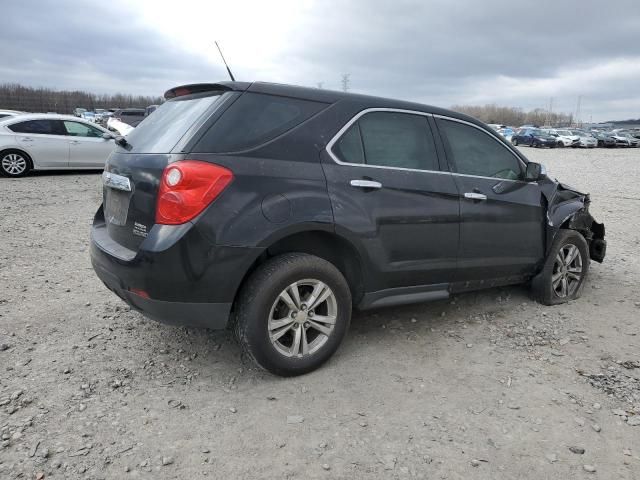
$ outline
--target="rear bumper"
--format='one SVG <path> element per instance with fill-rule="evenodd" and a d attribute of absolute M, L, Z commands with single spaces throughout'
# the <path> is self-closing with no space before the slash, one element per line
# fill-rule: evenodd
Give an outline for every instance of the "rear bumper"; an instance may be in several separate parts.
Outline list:
<path fill-rule="evenodd" d="M 97 275 L 107 287 L 133 308 L 154 320 L 169 324 L 220 329 L 226 326 L 236 293 L 246 273 L 264 249 L 256 248 L 215 246 L 199 232 L 195 225 L 181 226 L 178 231 L 155 225 L 137 252 L 130 251 L 115 243 L 109 236 L 100 210 L 96 216 L 91 234 L 90 254 L 92 265 Z"/>
<path fill-rule="evenodd" d="M 121 280 L 111 272 L 103 268 L 101 264 L 96 262 L 92 253 L 92 264 L 97 276 L 101 279 L 105 286 L 132 307 L 151 319 L 165 324 L 198 327 L 214 329 L 224 329 L 227 325 L 232 303 L 204 303 L 165 301 L 146 298 L 130 291 L 122 286 Z"/>

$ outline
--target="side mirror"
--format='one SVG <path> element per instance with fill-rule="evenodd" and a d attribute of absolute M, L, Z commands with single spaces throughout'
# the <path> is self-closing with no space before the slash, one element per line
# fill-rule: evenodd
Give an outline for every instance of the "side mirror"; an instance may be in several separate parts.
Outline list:
<path fill-rule="evenodd" d="M 534 162 L 529 162 L 526 167 L 525 177 L 524 180 L 530 182 L 534 182 L 542 179 L 546 177 L 546 171 L 545 167 L 541 164 Z"/>
<path fill-rule="evenodd" d="M 102 134 L 102 138 L 106 140 L 110 140 L 115 138 L 114 136 L 109 133 L 106 132 Z"/>

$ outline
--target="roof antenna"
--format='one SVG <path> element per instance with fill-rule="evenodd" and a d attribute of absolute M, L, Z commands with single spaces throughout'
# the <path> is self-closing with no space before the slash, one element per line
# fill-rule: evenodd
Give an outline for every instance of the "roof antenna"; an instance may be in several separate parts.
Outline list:
<path fill-rule="evenodd" d="M 235 81 L 235 79 L 228 65 L 216 40 L 214 42 L 218 50 L 229 75 L 232 81 Z"/>

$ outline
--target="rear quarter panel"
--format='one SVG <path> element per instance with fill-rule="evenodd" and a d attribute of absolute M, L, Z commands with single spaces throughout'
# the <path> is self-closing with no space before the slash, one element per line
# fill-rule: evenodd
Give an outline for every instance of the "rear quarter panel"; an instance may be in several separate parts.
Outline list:
<path fill-rule="evenodd" d="M 255 247 L 268 247 L 271 242 L 296 231 L 332 228 L 333 215 L 326 188 L 326 181 L 319 161 L 311 162 L 272 158 L 256 155 L 224 155 L 199 153 L 191 155 L 194 159 L 210 162 L 229 168 L 234 174 L 233 181 L 196 221 L 198 229 L 216 245 Z"/>

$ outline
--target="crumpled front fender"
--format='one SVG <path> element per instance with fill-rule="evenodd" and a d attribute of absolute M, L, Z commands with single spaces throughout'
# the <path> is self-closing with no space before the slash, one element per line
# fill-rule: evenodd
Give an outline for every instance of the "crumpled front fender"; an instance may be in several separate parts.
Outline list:
<path fill-rule="evenodd" d="M 547 242 L 546 246 L 547 254 L 560 229 L 570 229 L 578 231 L 582 234 L 589 244 L 591 259 L 600 263 L 604 260 L 606 252 L 605 229 L 604 225 L 595 221 L 589 211 L 590 199 L 589 195 L 578 191 L 566 185 L 554 182 L 552 186 L 547 184 L 543 191 L 548 203 L 547 210 Z"/>

